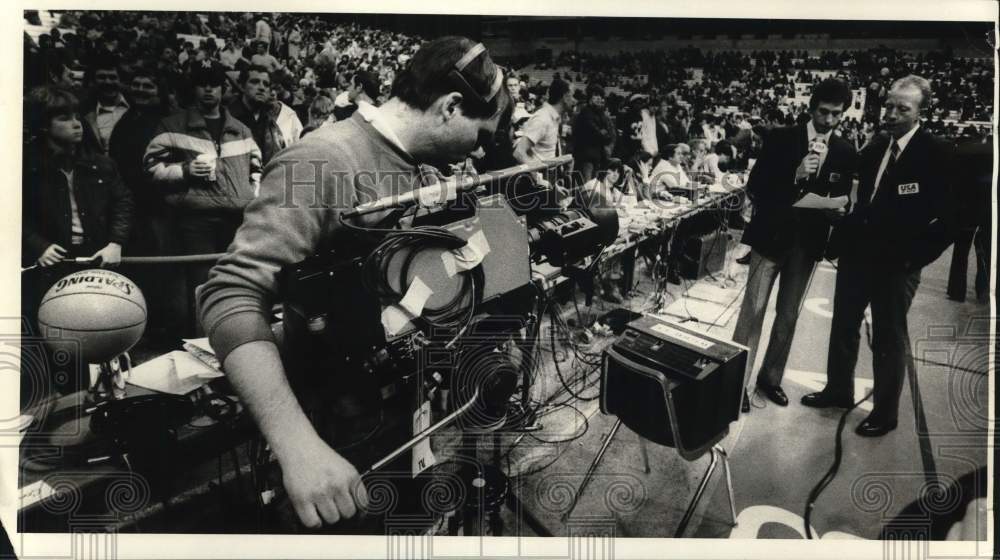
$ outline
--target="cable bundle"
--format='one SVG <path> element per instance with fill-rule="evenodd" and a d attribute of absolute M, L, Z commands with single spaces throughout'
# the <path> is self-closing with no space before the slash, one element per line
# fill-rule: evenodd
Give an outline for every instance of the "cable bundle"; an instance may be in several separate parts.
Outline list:
<path fill-rule="evenodd" d="M 434 247 L 439 247 L 449 251 L 464 247 L 467 241 L 443 227 L 423 225 L 408 229 L 391 229 L 363 227 L 351 224 L 341 215 L 339 222 L 350 229 L 368 234 L 380 234 L 385 237 L 365 260 L 362 274 L 363 286 L 372 293 L 382 298 L 399 301 L 406 293 L 394 287 L 390 279 L 390 262 L 401 252 L 405 252 L 397 284 L 404 289 L 408 284 L 409 271 L 414 259 L 421 251 Z M 437 309 L 424 308 L 421 318 L 429 327 L 453 331 L 468 326 L 481 300 L 485 279 L 481 263 L 463 276 L 462 288 L 450 302 Z"/>

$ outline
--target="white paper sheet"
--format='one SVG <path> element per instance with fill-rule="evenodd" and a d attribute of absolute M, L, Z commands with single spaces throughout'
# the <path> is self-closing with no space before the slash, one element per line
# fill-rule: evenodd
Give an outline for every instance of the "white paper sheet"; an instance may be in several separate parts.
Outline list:
<path fill-rule="evenodd" d="M 828 197 L 821 196 L 811 192 L 806 194 L 803 198 L 796 202 L 793 206 L 797 208 L 810 209 L 838 209 L 846 207 L 848 200 L 848 196 Z"/>

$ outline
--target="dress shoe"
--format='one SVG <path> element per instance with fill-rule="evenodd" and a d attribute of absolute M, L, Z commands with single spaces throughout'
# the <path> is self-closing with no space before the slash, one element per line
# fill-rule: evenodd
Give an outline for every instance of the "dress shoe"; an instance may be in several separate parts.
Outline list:
<path fill-rule="evenodd" d="M 773 402 L 781 406 L 788 406 L 788 400 L 787 396 L 779 385 L 775 385 L 757 384 L 757 390 L 764 394 L 766 396 Z"/>
<path fill-rule="evenodd" d="M 750 403 L 749 396 L 745 388 L 743 395 L 741 406 L 741 413 L 749 413 L 751 408 Z"/>
<path fill-rule="evenodd" d="M 828 408 L 832 407 L 849 408 L 853 406 L 853 402 L 848 397 L 837 397 L 822 391 L 804 395 L 800 401 L 802 405 L 815 408 Z"/>
<path fill-rule="evenodd" d="M 739 264 L 743 265 L 747 265 L 750 263 L 751 257 L 751 253 L 747 252 L 744 256 L 737 258 L 736 261 Z"/>
<path fill-rule="evenodd" d="M 897 422 L 886 423 L 877 420 L 873 420 L 869 417 L 867 418 L 858 425 L 855 431 L 858 435 L 865 437 L 877 437 L 882 436 L 893 430 L 897 427 Z"/>

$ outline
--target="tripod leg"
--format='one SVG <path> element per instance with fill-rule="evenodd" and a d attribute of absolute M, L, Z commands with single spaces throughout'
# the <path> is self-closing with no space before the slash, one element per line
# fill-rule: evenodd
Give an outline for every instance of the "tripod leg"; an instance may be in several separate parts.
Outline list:
<path fill-rule="evenodd" d="M 710 463 L 678 527 L 673 538 L 680 538 L 683 534 L 707 486 L 707 484 L 718 463 L 718 452 L 714 446 L 710 454 L 711 458 Z"/>
<path fill-rule="evenodd" d="M 608 435 L 606 437 L 599 452 L 590 465 L 580 486 L 574 495 L 572 501 L 568 510 L 561 516 L 561 520 L 565 521 L 575 508 L 579 499 L 585 490 L 591 479 L 595 470 L 600 462 L 617 432 L 622 425 L 622 421 L 619 417 L 616 421 Z"/>
<path fill-rule="evenodd" d="M 650 469 L 648 450 L 645 439 L 640 436 L 639 440 L 639 444 L 644 467 L 644 472 L 647 474 L 651 473 L 651 467 Z"/>
<path fill-rule="evenodd" d="M 716 446 L 722 458 L 722 462 L 726 480 L 729 503 L 731 511 L 731 517 L 734 528 L 737 524 L 737 518 L 735 508 L 735 503 L 733 487 L 730 470 L 727 451 L 720 446 Z"/>

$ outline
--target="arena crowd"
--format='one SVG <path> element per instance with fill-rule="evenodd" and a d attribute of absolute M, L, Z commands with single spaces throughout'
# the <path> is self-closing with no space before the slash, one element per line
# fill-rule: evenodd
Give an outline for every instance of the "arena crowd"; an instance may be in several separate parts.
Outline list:
<path fill-rule="evenodd" d="M 64 11 L 58 13 L 58 26 L 34 37 L 25 32 L 24 228 L 23 263 L 42 279 L 23 303 L 29 311 L 68 258 L 98 256 L 104 264 L 117 264 L 123 256 L 198 255 L 225 251 L 242 219 L 242 209 L 254 198 L 262 169 L 275 154 L 320 127 L 348 118 L 363 104 L 378 106 L 387 98 L 395 78 L 426 38 L 307 14 Z M 564 51 L 549 64 L 537 65 L 520 58 L 506 76 L 506 86 L 515 102 L 509 132 L 487 157 L 495 166 L 572 153 L 584 187 L 634 188 L 641 197 L 668 196 L 686 180 L 717 182 L 725 172 L 748 169 L 771 128 L 809 121 L 808 106 L 791 101 L 801 84 L 815 85 L 832 76 L 866 92 L 860 118 L 846 117 L 835 132 L 859 150 L 873 139 L 890 84 L 907 73 L 930 79 L 933 92 L 926 128 L 959 143 L 991 144 L 988 127 L 967 124 L 991 119 L 993 80 L 992 60 L 956 58 L 947 52 L 904 53 L 885 48 L 809 54 L 803 51 L 710 52 L 688 49 L 632 52 L 610 56 Z M 198 332 L 190 294 L 204 280 L 211 262 L 188 267 L 138 266 L 128 270 L 146 293 L 150 306 L 149 338 L 169 344 Z M 197 179 L 215 185 L 205 196 L 190 196 L 180 186 Z M 548 80 L 531 78 L 541 69 L 552 73 Z M 29 11 L 28 24 L 39 16 Z"/>

